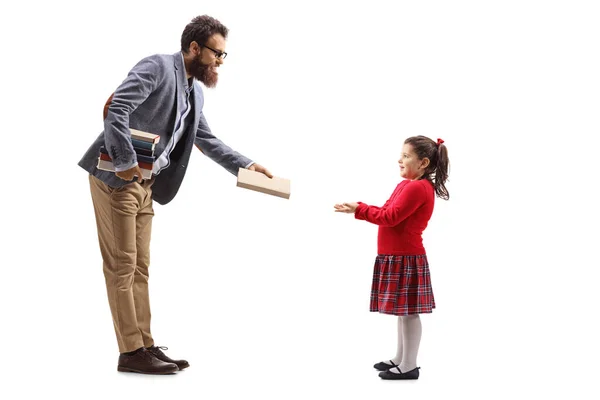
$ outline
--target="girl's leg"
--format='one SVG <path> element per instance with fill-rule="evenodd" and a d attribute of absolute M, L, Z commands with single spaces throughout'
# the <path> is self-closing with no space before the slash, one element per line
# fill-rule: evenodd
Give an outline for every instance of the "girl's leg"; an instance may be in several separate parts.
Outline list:
<path fill-rule="evenodd" d="M 399 360 L 399 367 L 402 372 L 407 372 L 417 368 L 417 358 L 422 332 L 422 327 L 419 314 L 413 314 L 411 315 L 401 317 L 402 333 L 402 350 L 397 354 L 401 354 L 401 360 Z M 398 372 L 396 368 L 390 370 L 390 372 Z M 397 362 L 395 358 L 394 362 Z"/>
<path fill-rule="evenodd" d="M 397 327 L 398 336 L 397 341 L 397 353 L 395 357 L 390 361 L 393 361 L 395 365 L 399 365 L 402 361 L 403 353 L 403 318 L 402 316 L 398 316 Z"/>
<path fill-rule="evenodd" d="M 402 362 L 403 352 L 403 317 L 398 315 L 397 326 L 397 352 L 395 357 L 390 360 L 382 361 L 391 367 L 394 365 L 398 365 Z M 390 361 L 394 363 L 395 364 L 391 364 Z"/>

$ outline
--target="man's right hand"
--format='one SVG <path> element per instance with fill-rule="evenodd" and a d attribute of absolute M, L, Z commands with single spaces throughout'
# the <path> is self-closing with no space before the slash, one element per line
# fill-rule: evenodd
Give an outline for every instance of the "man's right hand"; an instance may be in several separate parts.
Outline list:
<path fill-rule="evenodd" d="M 142 172 L 139 166 L 140 165 L 137 165 L 125 171 L 117 172 L 115 173 L 117 177 L 118 177 L 127 181 L 132 181 L 136 175 L 138 178 L 138 182 L 141 183 L 143 182 Z"/>

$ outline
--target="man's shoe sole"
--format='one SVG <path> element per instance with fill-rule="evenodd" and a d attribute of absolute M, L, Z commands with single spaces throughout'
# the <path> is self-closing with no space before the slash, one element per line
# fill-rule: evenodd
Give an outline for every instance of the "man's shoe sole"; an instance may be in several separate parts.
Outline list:
<path fill-rule="evenodd" d="M 170 374 L 174 374 L 180 369 L 176 369 L 172 371 L 160 371 L 154 372 L 142 371 L 129 368 L 125 367 L 118 366 L 117 370 L 120 372 L 129 372 L 145 374 L 162 375 Z"/>

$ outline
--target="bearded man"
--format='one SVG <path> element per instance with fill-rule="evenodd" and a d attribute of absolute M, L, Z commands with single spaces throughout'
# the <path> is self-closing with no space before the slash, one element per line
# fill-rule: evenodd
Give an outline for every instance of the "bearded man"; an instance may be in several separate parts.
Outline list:
<path fill-rule="evenodd" d="M 203 113 L 204 96 L 199 81 L 209 88 L 216 87 L 219 69 L 226 57 L 225 47 L 228 29 L 216 19 L 205 15 L 195 18 L 185 27 L 181 39 L 181 51 L 171 55 L 152 55 L 139 61 L 111 97 L 105 108 L 104 129 L 77 164 L 88 172 L 109 303 L 119 350 L 118 371 L 154 374 L 170 374 L 190 366 L 186 360 L 173 360 L 164 354 L 165 348 L 156 346 L 151 333 L 148 284 L 151 224 L 154 213 L 153 200 L 163 205 L 169 203 L 175 196 L 184 177 L 192 149 L 194 144 L 207 156 L 236 176 L 240 167 L 263 173 L 272 179 L 272 174 L 265 168 L 233 150 L 212 134 Z M 151 166 L 151 178 L 144 180 L 137 157 L 144 152 L 133 145 L 130 128 L 159 135 L 153 154 L 155 158 Z M 97 169 L 101 146 L 114 166 L 114 172 Z M 141 163 L 148 170 L 148 163 Z"/>

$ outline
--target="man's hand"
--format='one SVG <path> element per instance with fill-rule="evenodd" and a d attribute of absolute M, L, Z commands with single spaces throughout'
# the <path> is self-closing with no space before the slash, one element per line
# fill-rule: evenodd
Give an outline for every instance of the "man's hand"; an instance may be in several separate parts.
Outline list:
<path fill-rule="evenodd" d="M 335 211 L 336 212 L 350 213 L 354 213 L 358 207 L 358 203 L 353 202 L 353 203 L 334 204 Z"/>
<path fill-rule="evenodd" d="M 273 175 L 264 167 L 259 164 L 255 163 L 254 163 L 247 169 L 254 171 L 262 173 L 268 177 L 273 179 Z"/>
<path fill-rule="evenodd" d="M 136 175 L 139 183 L 143 183 L 142 172 L 139 166 L 140 165 L 137 165 L 125 171 L 117 172 L 115 173 L 117 177 L 118 177 L 127 181 L 132 181 Z"/>

